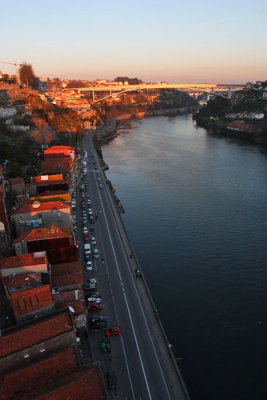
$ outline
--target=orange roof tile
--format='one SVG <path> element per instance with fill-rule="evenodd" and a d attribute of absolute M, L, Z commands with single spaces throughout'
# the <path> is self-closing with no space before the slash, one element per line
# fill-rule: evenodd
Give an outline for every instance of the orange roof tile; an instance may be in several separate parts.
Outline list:
<path fill-rule="evenodd" d="M 32 265 L 47 264 L 47 259 L 45 251 L 40 253 L 37 253 L 25 254 L 17 256 L 7 257 L 0 259 L 0 269 L 14 268 L 19 267 L 28 266 Z M 45 253 L 45 255 L 39 255 L 43 253 Z"/>
<path fill-rule="evenodd" d="M 19 317 L 30 313 L 54 304 L 53 303 L 51 292 L 50 285 L 45 285 L 39 287 L 13 292 L 10 293 L 11 299 L 16 316 Z"/>
<path fill-rule="evenodd" d="M 81 285 L 83 282 L 83 278 L 81 273 L 73 273 L 71 274 L 67 274 L 59 276 L 52 276 L 52 279 L 51 286 L 60 288 L 63 287 L 71 285 Z"/>
<path fill-rule="evenodd" d="M 68 159 L 62 158 L 63 159 L 57 158 L 53 159 L 49 158 L 41 163 L 41 168 L 49 172 L 55 172 L 59 171 L 66 172 L 70 172 L 72 164 L 73 164 L 73 159 L 69 158 Z"/>
<path fill-rule="evenodd" d="M 62 238 L 71 237 L 71 229 L 69 226 L 59 227 L 55 224 L 52 224 L 53 226 L 46 228 L 32 229 L 34 230 L 22 232 L 18 238 L 13 241 L 14 245 L 21 242 L 22 241 L 28 241 L 26 242 L 32 241 L 48 239 L 55 239 Z"/>
<path fill-rule="evenodd" d="M 61 201 L 57 201 L 45 202 L 41 203 L 36 200 L 29 204 L 24 204 L 15 210 L 11 211 L 11 215 L 17 215 L 27 213 L 31 213 L 32 215 L 37 214 L 41 212 L 49 212 L 55 210 L 64 210 L 69 209 L 70 211 L 70 207 Z"/>
<path fill-rule="evenodd" d="M 72 306 L 76 315 L 82 314 L 86 312 L 85 300 L 83 294 L 82 290 L 79 290 L 78 296 L 78 300 L 75 300 L 75 291 L 70 291 L 62 292 L 58 294 L 54 294 L 53 297 L 56 309 L 65 308 L 68 306 Z"/>
<path fill-rule="evenodd" d="M 100 377 L 99 367 L 95 365 L 95 366 L 86 369 L 75 373 L 58 381 L 56 387 L 53 385 L 48 386 L 40 393 L 36 395 L 35 400 L 79 400 L 85 399 L 88 400 L 103 400 L 107 398 L 107 396 L 103 387 L 101 378 Z"/>
<path fill-rule="evenodd" d="M 23 274 L 14 276 L 10 276 L 5 278 L 3 278 L 4 284 L 9 288 L 17 288 L 26 286 L 31 285 L 38 285 L 42 284 L 41 273 L 32 273 L 28 274 Z"/>
<path fill-rule="evenodd" d="M 74 349 L 71 347 L 44 359 L 38 362 L 32 364 L 27 367 L 11 372 L 1 377 L 1 400 L 7 400 L 17 398 L 17 394 L 19 393 L 19 398 L 24 395 L 34 394 L 34 392 L 41 389 L 63 377 L 71 375 L 77 371 L 78 371 L 78 365 Z"/>
<path fill-rule="evenodd" d="M 0 339 L 0 357 L 3 357 L 7 355 L 31 346 L 38 343 L 45 341 L 51 338 L 59 335 L 65 332 L 71 331 L 73 327 L 69 312 L 65 311 L 57 315 L 30 324 L 25 327 L 3 335 Z"/>

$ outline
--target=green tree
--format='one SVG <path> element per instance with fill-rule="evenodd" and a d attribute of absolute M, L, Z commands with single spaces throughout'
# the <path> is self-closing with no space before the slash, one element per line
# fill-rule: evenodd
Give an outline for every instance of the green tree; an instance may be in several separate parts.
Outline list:
<path fill-rule="evenodd" d="M 28 88 L 33 84 L 35 76 L 31 65 L 24 62 L 21 66 L 19 72 L 21 84 L 22 82 Z"/>

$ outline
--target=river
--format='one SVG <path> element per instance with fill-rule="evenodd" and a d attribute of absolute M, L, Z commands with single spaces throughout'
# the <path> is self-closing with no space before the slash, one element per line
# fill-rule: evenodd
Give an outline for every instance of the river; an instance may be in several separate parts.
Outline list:
<path fill-rule="evenodd" d="M 172 345 L 192 400 L 262 400 L 267 398 L 266 372 L 266 342 L 267 220 L 267 150 L 248 143 L 209 135 L 206 130 L 195 126 L 191 114 L 173 117 L 154 117 L 133 122 L 118 131 L 120 135 L 103 147 L 103 155 L 110 168 L 107 173 L 126 211 L 123 218 L 169 339 Z"/>

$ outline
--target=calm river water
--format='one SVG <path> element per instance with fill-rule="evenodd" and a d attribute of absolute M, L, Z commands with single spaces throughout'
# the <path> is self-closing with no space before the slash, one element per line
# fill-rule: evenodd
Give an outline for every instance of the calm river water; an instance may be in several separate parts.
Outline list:
<path fill-rule="evenodd" d="M 267 151 L 253 145 L 210 136 L 204 129 L 195 127 L 191 115 L 172 117 L 158 117 L 135 121 L 119 131 L 120 135 L 103 148 L 104 159 L 110 166 L 107 176 L 111 180 L 126 211 L 123 218 L 158 309 L 169 340 L 177 357 L 182 359 L 179 363 L 192 400 L 262 400 L 267 398 L 266 375 L 266 341 L 267 219 Z"/>

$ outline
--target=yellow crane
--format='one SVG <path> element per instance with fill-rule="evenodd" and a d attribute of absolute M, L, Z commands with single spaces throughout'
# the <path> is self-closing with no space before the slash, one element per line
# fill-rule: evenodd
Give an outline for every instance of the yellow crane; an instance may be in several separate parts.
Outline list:
<path fill-rule="evenodd" d="M 21 64 L 14 63 L 2 61 L 0 61 L 1 64 L 9 64 L 14 66 L 15 68 L 16 75 L 16 79 L 18 84 L 20 83 L 18 71 L 18 66 L 21 66 Z"/>

